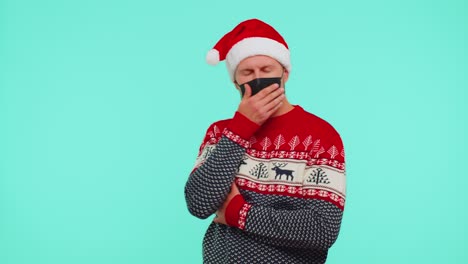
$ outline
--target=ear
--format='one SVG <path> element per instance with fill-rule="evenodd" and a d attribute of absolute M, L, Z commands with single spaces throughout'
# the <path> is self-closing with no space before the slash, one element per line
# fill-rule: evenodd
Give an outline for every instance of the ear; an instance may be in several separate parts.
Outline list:
<path fill-rule="evenodd" d="M 289 72 L 285 67 L 284 69 L 283 77 L 284 81 L 282 82 L 286 83 L 289 77 Z"/>
<path fill-rule="evenodd" d="M 242 92 L 239 85 L 235 79 L 233 82 L 233 83 L 236 89 L 236 91 L 237 89 L 242 99 Z"/>

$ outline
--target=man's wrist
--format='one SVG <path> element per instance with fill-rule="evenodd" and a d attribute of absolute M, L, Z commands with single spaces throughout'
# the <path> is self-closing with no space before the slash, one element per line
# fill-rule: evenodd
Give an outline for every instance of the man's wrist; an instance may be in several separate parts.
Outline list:
<path fill-rule="evenodd" d="M 253 135 L 260 127 L 261 126 L 251 120 L 241 113 L 237 111 L 236 111 L 233 118 L 231 120 L 227 127 L 228 130 L 239 136 L 243 139 L 248 141 Z"/>

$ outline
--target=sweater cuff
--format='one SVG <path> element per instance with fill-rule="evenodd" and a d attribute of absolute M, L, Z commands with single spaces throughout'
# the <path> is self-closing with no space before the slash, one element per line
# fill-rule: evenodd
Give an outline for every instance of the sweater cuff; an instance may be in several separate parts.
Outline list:
<path fill-rule="evenodd" d="M 252 121 L 242 114 L 240 112 L 236 111 L 234 116 L 229 123 L 226 128 L 233 133 L 238 136 L 247 141 L 249 140 L 258 129 L 260 126 L 256 123 Z"/>
<path fill-rule="evenodd" d="M 226 223 L 230 226 L 236 227 L 243 230 L 245 227 L 246 218 L 248 210 L 250 209 L 251 205 L 247 203 L 246 202 L 241 194 L 237 194 L 239 195 L 234 196 L 226 207 L 225 216 Z"/>

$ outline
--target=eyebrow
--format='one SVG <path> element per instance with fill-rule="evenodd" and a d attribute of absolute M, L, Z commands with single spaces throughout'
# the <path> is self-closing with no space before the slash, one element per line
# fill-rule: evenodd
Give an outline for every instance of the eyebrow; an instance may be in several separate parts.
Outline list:
<path fill-rule="evenodd" d="M 240 72 L 246 71 L 250 71 L 253 69 L 250 67 L 245 67 L 247 68 L 239 69 Z M 269 65 L 262 66 L 261 69 L 270 68 L 274 67 L 274 65 L 272 64 L 267 64 Z"/>

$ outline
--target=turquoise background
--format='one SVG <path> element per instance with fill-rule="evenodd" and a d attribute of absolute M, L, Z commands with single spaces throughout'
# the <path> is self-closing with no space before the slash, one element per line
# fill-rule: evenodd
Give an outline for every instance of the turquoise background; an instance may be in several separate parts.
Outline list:
<path fill-rule="evenodd" d="M 347 200 L 340 236 L 330 251 L 327 263 L 467 263 L 467 161 L 468 7 L 467 1 L 374 1 L 152 1 L 40 1 L 0 0 L 0 264 L 109 263 L 201 263 L 201 244 L 204 233 L 212 218 L 200 220 L 190 215 L 186 208 L 183 189 L 207 127 L 212 121 L 232 117 L 240 98 L 229 80 L 224 62 L 215 67 L 205 64 L 205 53 L 226 33 L 243 20 L 257 17 L 274 26 L 290 45 L 293 66 L 287 92 L 290 101 L 329 121 L 341 133 L 347 156 Z"/>

